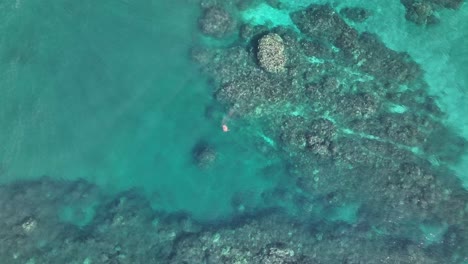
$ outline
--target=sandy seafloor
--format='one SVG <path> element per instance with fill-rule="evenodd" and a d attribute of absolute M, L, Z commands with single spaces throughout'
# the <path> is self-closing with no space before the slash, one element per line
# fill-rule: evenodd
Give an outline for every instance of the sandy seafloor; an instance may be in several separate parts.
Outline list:
<path fill-rule="evenodd" d="M 131 191 L 147 199 L 153 210 L 166 213 L 186 212 L 195 221 L 229 220 L 231 216 L 247 211 L 254 216 L 257 210 L 281 205 L 282 200 L 266 203 L 263 196 L 276 186 L 294 185 L 285 174 L 286 166 L 281 164 L 281 158 L 257 152 L 254 138 L 269 142 L 269 138 L 252 129 L 250 139 L 241 119 L 232 118 L 229 133 L 223 133 L 220 124 L 229 111 L 222 107 L 213 110 L 215 86 L 208 75 L 203 73 L 189 55 L 193 48 L 206 42 L 222 46 L 232 40 L 214 40 L 200 33 L 198 20 L 203 11 L 197 0 L 70 1 L 18 0 L 2 0 L 0 7 L 0 182 L 3 186 L 0 204 L 7 204 L 14 200 L 14 187 L 27 192 L 28 184 L 47 178 L 56 189 L 81 180 L 97 189 L 84 204 L 53 206 L 44 201 L 43 207 L 61 222 L 82 227 L 103 216 L 96 209 L 102 200 Z M 365 22 L 350 24 L 359 31 L 375 33 L 389 49 L 408 53 L 424 72 L 424 79 L 429 86 L 427 91 L 445 114 L 441 122 L 468 140 L 468 6 L 465 2 L 458 10 L 443 9 L 436 12 L 441 22 L 431 26 L 420 26 L 405 20 L 405 9 L 399 1 L 353 1 L 334 2 L 333 8 L 339 9 L 345 6 L 361 6 L 373 13 Z M 295 0 L 281 0 L 279 10 L 259 0 L 237 14 L 238 23 L 273 27 L 280 26 L 298 30 L 288 14 L 314 4 L 327 4 L 331 1 Z M 194 148 L 201 142 L 208 142 L 216 151 L 216 161 L 207 168 L 198 166 L 194 160 Z M 468 159 L 466 155 L 454 164 L 448 164 L 466 190 L 468 186 Z M 34 254 L 42 254 L 40 249 L 22 254 L 21 244 L 17 244 L 18 257 L 0 263 L 34 263 Z M 357 205 L 351 202 L 328 219 L 354 220 Z M 438 242 L 446 229 L 445 225 L 426 224 L 434 229 L 422 241 Z M 76 263 L 144 263 L 123 258 L 117 262 L 80 258 Z M 444 163 L 429 155 L 430 164 Z M 303 263 L 299 262 L 278 262 L 263 260 L 257 263 Z M 19 212 L 23 219 L 33 219 L 24 212 Z M 318 263 L 377 263 L 373 262 L 331 262 Z M 31 185 L 31 193 L 37 192 L 36 183 Z M 205 263 L 251 263 L 227 261 Z M 378 263 L 408 263 L 403 261 L 387 262 Z M 35 197 L 27 197 L 18 204 Z"/>

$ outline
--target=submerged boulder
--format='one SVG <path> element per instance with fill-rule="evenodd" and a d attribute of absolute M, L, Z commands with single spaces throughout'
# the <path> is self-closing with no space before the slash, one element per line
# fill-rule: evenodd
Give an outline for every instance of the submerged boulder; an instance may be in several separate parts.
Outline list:
<path fill-rule="evenodd" d="M 216 152 L 214 148 L 205 142 L 199 142 L 194 148 L 192 152 L 193 158 L 195 162 L 198 167 L 203 169 L 208 168 L 212 166 L 216 160 Z"/>
<path fill-rule="evenodd" d="M 199 19 L 199 26 L 202 33 L 215 37 L 220 38 L 226 35 L 233 29 L 234 25 L 232 18 L 229 13 L 220 7 L 215 6 L 205 9 L 203 16 Z"/>
<path fill-rule="evenodd" d="M 357 23 L 361 23 L 365 21 L 371 14 L 367 9 L 358 7 L 346 7 L 342 9 L 341 8 L 340 13 L 341 15 L 350 20 Z"/>
<path fill-rule="evenodd" d="M 257 58 L 259 63 L 262 68 L 268 72 L 273 73 L 277 73 L 285 71 L 286 58 L 285 51 L 285 46 L 281 37 L 277 34 L 273 33 L 269 33 L 261 38 L 258 43 L 258 49 Z"/>

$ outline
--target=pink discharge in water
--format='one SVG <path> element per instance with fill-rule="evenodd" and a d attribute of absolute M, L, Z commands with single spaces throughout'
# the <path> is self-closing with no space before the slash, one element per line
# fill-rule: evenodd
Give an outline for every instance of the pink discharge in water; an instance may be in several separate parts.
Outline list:
<path fill-rule="evenodd" d="M 222 124 L 222 128 L 223 132 L 228 132 L 229 130 L 229 126 L 228 128 L 227 123 L 234 112 L 234 110 L 235 109 L 231 108 L 227 115 L 224 116 L 221 123 Z"/>

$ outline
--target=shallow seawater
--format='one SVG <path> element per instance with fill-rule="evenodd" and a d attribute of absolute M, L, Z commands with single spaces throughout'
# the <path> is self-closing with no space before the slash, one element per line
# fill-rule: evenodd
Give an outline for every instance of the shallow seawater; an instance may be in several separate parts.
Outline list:
<path fill-rule="evenodd" d="M 248 161 L 242 157 L 242 145 L 231 136 L 222 134 L 220 117 L 218 122 L 209 121 L 205 113 L 213 92 L 190 59 L 190 49 L 197 38 L 195 22 L 199 13 L 198 5 L 184 1 L 141 1 L 102 1 L 98 3 L 91 1 L 84 2 L 62 1 L 46 4 L 41 1 L 27 1 L 4 3 L 1 28 L 4 36 L 1 43 L 2 105 L 1 117 L 2 131 L 0 138 L 2 161 L 2 182 L 46 175 L 55 178 L 68 180 L 82 178 L 97 184 L 110 191 L 120 191 L 132 188 L 142 189 L 151 196 L 155 207 L 172 211 L 185 210 L 193 212 L 202 217 L 223 215 L 230 212 L 232 195 L 240 191 L 246 192 L 270 183 L 255 179 L 255 159 Z M 192 150 L 200 139 L 219 146 L 220 164 L 208 171 L 199 170 L 192 162 Z"/>
<path fill-rule="evenodd" d="M 4 0 L 0 4 L 0 211 L 6 212 L 0 218 L 7 228 L 0 232 L 0 257 L 12 263 L 150 263 L 379 263 L 468 263 L 468 157 L 468 4 L 458 0 L 445 1 L 462 3 L 459 8 L 444 8 L 434 0 L 421 1 L 429 5 L 413 5 L 418 12 L 433 11 L 440 23 L 420 26 L 405 19 L 405 7 L 399 0 L 384 4 L 380 1 L 270 0 L 170 0 L 72 1 Z M 286 50 L 285 69 L 271 72 L 259 56 L 261 40 L 276 33 L 283 47 L 273 49 L 272 57 Z M 364 7 L 369 16 L 361 22 L 354 22 L 338 12 L 345 7 Z M 213 26 L 205 29 L 201 18 L 211 17 Z M 339 37 L 327 25 L 342 26 Z M 372 61 L 385 52 L 381 63 Z M 355 49 L 347 58 L 346 48 Z M 217 35 L 225 26 L 228 33 Z M 321 26 L 324 34 L 315 32 Z M 317 20 L 307 21 L 312 14 Z"/>

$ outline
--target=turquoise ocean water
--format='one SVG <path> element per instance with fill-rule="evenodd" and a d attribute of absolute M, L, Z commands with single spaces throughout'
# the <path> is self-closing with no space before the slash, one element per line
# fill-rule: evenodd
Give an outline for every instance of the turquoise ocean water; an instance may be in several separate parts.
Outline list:
<path fill-rule="evenodd" d="M 58 1 L 45 4 L 41 1 L 3 1 L 0 7 L 2 13 L 1 32 L 1 85 L 2 89 L 0 121 L 1 125 L 0 144 L 2 182 L 34 178 L 45 175 L 60 179 L 85 179 L 97 184 L 112 192 L 138 188 L 150 196 L 155 207 L 171 211 L 188 210 L 203 218 L 223 215 L 231 211 L 231 196 L 237 192 L 249 192 L 272 184 L 254 176 L 257 165 L 256 157 L 245 158 L 249 149 L 236 141 L 235 135 L 224 135 L 220 129 L 221 117 L 216 123 L 206 118 L 206 108 L 212 98 L 212 91 L 189 58 L 190 50 L 197 40 L 197 20 L 200 11 L 197 4 L 180 0 L 168 2 L 139 0 L 126 2 L 103 1 L 99 3 L 92 1 L 78 3 L 73 1 Z M 193 165 L 191 152 L 198 140 L 207 140 L 218 146 L 220 158 L 217 167 L 208 171 L 201 171 Z"/>

